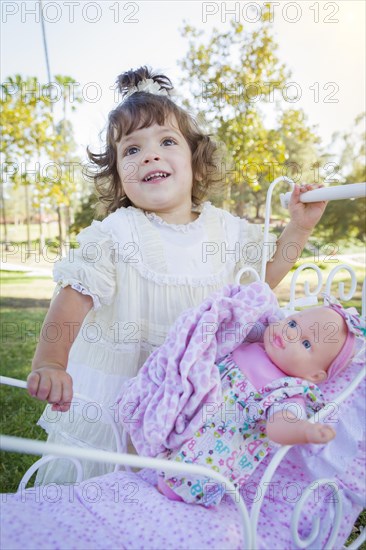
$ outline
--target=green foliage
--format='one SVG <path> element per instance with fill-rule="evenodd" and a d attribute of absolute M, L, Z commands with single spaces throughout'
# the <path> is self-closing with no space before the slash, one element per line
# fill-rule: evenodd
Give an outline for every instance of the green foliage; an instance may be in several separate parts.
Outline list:
<path fill-rule="evenodd" d="M 182 32 L 189 40 L 188 53 L 179 63 L 184 72 L 182 83 L 189 82 L 190 91 L 199 111 L 199 117 L 206 122 L 218 141 L 224 144 L 227 152 L 221 169 L 224 175 L 225 189 L 223 205 L 238 214 L 257 219 L 262 217 L 268 186 L 279 175 L 291 175 L 291 165 L 308 163 L 310 167 L 320 159 L 315 147 L 319 140 L 314 130 L 308 127 L 304 113 L 294 109 L 286 110 L 281 92 L 291 74 L 276 55 L 278 47 L 272 35 L 272 25 L 268 6 L 263 12 L 262 21 L 256 26 L 232 22 L 229 30 L 221 32 L 215 28 L 206 43 L 202 42 L 203 33 L 186 24 Z M 266 121 L 266 112 L 269 103 L 275 103 L 278 114 L 277 127 L 268 128 Z"/>
<path fill-rule="evenodd" d="M 70 93 L 76 81 L 68 76 L 56 75 L 55 80 L 61 90 L 60 105 L 55 105 L 55 99 L 52 95 L 52 86 L 41 82 L 35 77 L 25 78 L 18 74 L 7 78 L 1 86 L 1 102 L 2 114 L 1 129 L 4 137 L 0 148 L 4 162 L 4 179 L 1 183 L 1 193 L 3 217 L 5 223 L 7 206 L 5 198 L 13 193 L 14 188 L 24 187 L 26 217 L 29 224 L 32 212 L 36 211 L 40 217 L 45 209 L 58 213 L 59 225 L 61 231 L 61 207 L 64 207 L 66 227 L 70 224 L 70 209 L 77 201 L 77 194 L 81 179 L 80 171 L 73 168 L 81 166 L 81 162 L 75 152 L 76 146 L 73 135 L 73 128 L 68 116 L 68 104 L 72 104 L 71 110 L 75 110 L 75 104 L 81 102 L 81 98 L 73 95 L 71 103 Z"/>
<path fill-rule="evenodd" d="M 186 23 L 181 33 L 188 38 L 188 53 L 179 63 L 183 71 L 181 86 L 188 84 L 193 101 L 184 100 L 185 107 L 194 107 L 199 121 L 208 127 L 226 151 L 221 168 L 225 187 L 220 196 L 214 202 L 242 216 L 262 222 L 267 191 L 270 183 L 279 176 L 286 176 L 298 183 L 324 184 L 361 182 L 366 180 L 365 167 L 365 148 L 364 115 L 357 116 L 352 132 L 342 135 L 335 135 L 333 141 L 341 139 L 342 151 L 340 162 L 331 164 L 333 156 L 321 149 L 322 144 L 315 128 L 309 125 L 306 114 L 301 110 L 292 108 L 293 102 L 288 105 L 280 92 L 291 74 L 277 56 L 277 45 L 273 37 L 271 18 L 268 11 L 263 10 L 263 18 L 256 26 L 232 22 L 228 30 L 221 31 L 214 29 L 210 37 L 205 37 L 203 31 L 198 30 Z M 365 200 L 352 201 L 331 201 L 323 218 L 314 231 L 314 235 L 321 243 L 346 239 L 365 240 Z M 281 218 L 287 215 L 279 206 L 278 194 L 284 190 L 275 190 L 272 206 L 274 215 Z M 274 103 L 277 114 L 276 124 L 268 124 L 265 114 L 269 103 Z M 343 174 L 343 179 L 332 180 L 329 173 L 323 173 L 327 165 L 339 174 Z"/>
<path fill-rule="evenodd" d="M 362 242 L 366 242 L 366 228 L 365 223 L 366 203 L 366 199 L 360 198 L 353 201 L 331 201 L 328 205 L 323 219 L 319 223 L 314 234 L 320 236 L 323 241 L 334 242 L 358 240 Z"/>
<path fill-rule="evenodd" d="M 356 240 L 362 242 L 366 242 L 366 227 L 365 223 L 366 205 L 366 199 L 360 199 L 345 201 L 330 201 L 327 206 L 325 214 L 317 226 L 314 234 L 326 240 L 335 242 Z M 366 182 L 365 152 L 366 144 L 365 140 L 366 136 L 365 131 L 365 112 L 356 117 L 353 127 L 352 132 L 334 136 L 334 139 L 342 139 L 343 151 L 341 157 L 341 165 L 345 173 L 344 184 Z"/>
<path fill-rule="evenodd" d="M 70 231 L 75 234 L 80 232 L 84 228 L 90 225 L 93 220 L 101 220 L 102 216 L 98 215 L 97 210 L 97 198 L 95 194 L 91 194 L 86 201 L 82 203 L 80 208 L 75 215 L 74 222 L 71 226 Z"/>
<path fill-rule="evenodd" d="M 297 183 L 308 182 L 315 182 L 317 176 L 320 157 L 318 150 L 320 139 L 315 129 L 308 126 L 307 117 L 303 110 L 291 109 L 287 109 L 280 114 L 279 121 L 279 126 L 276 132 L 279 136 L 285 148 L 285 155 L 286 159 L 285 163 L 286 171 L 285 175 L 292 179 Z"/>

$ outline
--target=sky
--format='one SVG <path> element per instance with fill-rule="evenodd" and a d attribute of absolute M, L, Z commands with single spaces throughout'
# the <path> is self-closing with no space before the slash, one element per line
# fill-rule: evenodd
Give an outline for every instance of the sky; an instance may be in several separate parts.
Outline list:
<path fill-rule="evenodd" d="M 105 126 L 108 114 L 115 103 L 114 83 L 117 75 L 128 69 L 147 64 L 164 72 L 176 83 L 181 74 L 177 61 L 185 56 L 188 50 L 187 40 L 179 33 L 184 21 L 202 30 L 209 36 L 214 26 L 225 31 L 232 19 L 242 22 L 249 31 L 263 8 L 263 2 L 135 1 L 131 2 L 117 1 L 62 0 L 54 1 L 42 0 L 51 74 L 71 75 L 79 83 L 75 88 L 83 95 L 84 102 L 72 116 L 76 139 L 81 151 L 100 142 L 98 136 Z M 295 2 L 279 0 L 270 2 L 273 16 L 275 39 L 279 45 L 278 56 L 292 72 L 290 88 L 283 90 L 283 94 L 295 94 L 297 101 L 289 103 L 290 107 L 303 108 L 311 124 L 316 126 L 324 144 L 331 149 L 333 132 L 351 131 L 355 117 L 365 109 L 365 2 L 361 0 L 315 1 L 302 0 Z M 3 83 L 9 75 L 37 76 L 47 83 L 47 72 L 41 31 L 40 1 L 1 1 L 1 79 Z"/>

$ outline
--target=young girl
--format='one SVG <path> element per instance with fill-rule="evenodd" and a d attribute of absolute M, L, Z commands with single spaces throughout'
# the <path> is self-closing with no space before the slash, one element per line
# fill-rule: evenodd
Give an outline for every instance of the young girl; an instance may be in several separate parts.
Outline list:
<path fill-rule="evenodd" d="M 101 201 L 108 215 L 101 223 L 95 221 L 78 235 L 80 246 L 55 266 L 54 277 L 59 287 L 45 320 L 28 379 L 29 394 L 49 402 L 40 424 L 49 432 L 49 441 L 114 450 L 115 444 L 112 430 L 100 420 L 100 403 L 113 413 L 116 395 L 124 380 L 134 376 L 152 351 L 162 344 L 169 328 L 182 311 L 199 303 L 212 292 L 234 281 L 237 271 L 245 265 L 259 269 L 263 248 L 261 228 L 203 201 L 219 177 L 216 168 L 217 148 L 210 138 L 201 132 L 191 115 L 173 102 L 168 95 L 172 87 L 169 79 L 143 67 L 119 76 L 117 81 L 123 100 L 109 115 L 105 150 L 100 154 L 88 153 L 97 168 L 95 178 Z M 291 220 L 278 241 L 275 254 L 267 267 L 266 281 L 274 288 L 294 264 L 286 257 L 286 245 L 293 241 L 302 249 L 325 207 L 325 202 L 302 204 L 298 195 L 312 186 L 295 187 L 289 207 Z M 42 482 L 68 482 L 74 479 L 73 466 L 66 461 L 60 461 L 43 469 L 38 478 Z M 84 462 L 84 479 L 110 471 L 111 467 Z M 90 397 L 94 402 L 83 405 L 72 398 L 74 390 Z"/>
<path fill-rule="evenodd" d="M 204 466 L 221 473 L 239 489 L 248 482 L 256 468 L 273 448 L 273 442 L 288 445 L 311 443 L 328 443 L 336 434 L 330 425 L 309 422 L 306 416 L 311 416 L 326 404 L 318 385 L 339 375 L 364 343 L 360 319 L 354 309 L 347 310 L 329 300 L 326 306 L 307 309 L 283 319 L 273 294 L 265 284 L 257 282 L 245 287 L 228 285 L 210 297 L 200 306 L 183 313 L 172 327 L 163 346 L 151 355 L 136 377 L 125 384 L 120 402 L 120 418 L 139 453 Z M 159 476 L 159 490 L 169 498 L 208 506 L 220 503 L 226 489 L 208 478 Z M 231 351 L 222 358 L 221 353 L 225 347 Z"/>

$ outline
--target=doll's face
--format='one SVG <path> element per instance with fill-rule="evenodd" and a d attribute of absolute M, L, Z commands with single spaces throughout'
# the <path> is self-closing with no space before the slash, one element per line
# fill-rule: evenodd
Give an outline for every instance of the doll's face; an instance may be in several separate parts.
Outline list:
<path fill-rule="evenodd" d="M 290 316 L 281 321 L 269 325 L 264 334 L 264 346 L 267 354 L 275 365 L 283 371 L 285 375 L 303 378 L 318 383 L 326 379 L 329 366 L 339 353 L 345 342 L 347 335 L 347 329 L 344 321 L 338 313 L 328 308 L 318 307 L 303 311 Z"/>

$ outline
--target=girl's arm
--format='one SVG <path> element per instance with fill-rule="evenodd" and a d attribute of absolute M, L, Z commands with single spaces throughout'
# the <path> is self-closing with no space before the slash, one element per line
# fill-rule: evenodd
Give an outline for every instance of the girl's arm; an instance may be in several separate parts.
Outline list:
<path fill-rule="evenodd" d="M 266 281 L 272 289 L 276 287 L 296 262 L 302 251 L 313 229 L 320 219 L 325 209 L 327 203 L 324 201 L 312 203 L 303 203 L 299 200 L 300 194 L 316 187 L 309 184 L 300 188 L 296 185 L 290 199 L 289 208 L 291 220 L 282 233 L 277 243 L 277 249 L 271 261 L 267 263 L 266 276 Z"/>
<path fill-rule="evenodd" d="M 93 306 L 93 301 L 90 296 L 84 295 L 70 287 L 66 287 L 56 296 L 52 303 L 44 321 L 32 365 L 32 370 L 27 380 L 29 393 L 38 399 L 47 401 L 53 404 L 52 409 L 64 412 L 69 409 L 72 396 L 72 379 L 66 371 L 70 349 L 79 331 L 84 318 Z"/>
<path fill-rule="evenodd" d="M 318 423 L 311 423 L 306 420 L 300 420 L 294 415 L 286 411 L 279 411 L 269 418 L 266 424 L 266 432 L 269 439 L 283 445 L 287 445 L 313 443 L 323 444 L 328 442 L 334 438 L 336 434 L 334 430 L 329 426 Z"/>

